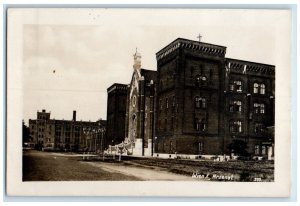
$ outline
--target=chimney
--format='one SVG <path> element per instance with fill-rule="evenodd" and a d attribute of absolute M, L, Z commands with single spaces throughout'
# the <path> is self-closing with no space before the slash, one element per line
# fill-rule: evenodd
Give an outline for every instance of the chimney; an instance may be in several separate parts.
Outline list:
<path fill-rule="evenodd" d="M 42 109 L 42 112 L 45 113 L 47 111 L 44 109 Z"/>
<path fill-rule="evenodd" d="M 74 109 L 73 114 L 73 121 L 76 121 L 76 111 Z"/>

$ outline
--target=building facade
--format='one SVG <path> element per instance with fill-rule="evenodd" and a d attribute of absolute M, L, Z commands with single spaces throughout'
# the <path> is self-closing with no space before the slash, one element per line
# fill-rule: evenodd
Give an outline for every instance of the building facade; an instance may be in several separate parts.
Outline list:
<path fill-rule="evenodd" d="M 154 113 L 155 95 L 156 71 L 147 70 L 141 68 L 141 56 L 137 51 L 134 55 L 134 63 L 133 67 L 134 69 L 131 81 L 128 86 L 126 114 L 126 133 L 125 142 L 133 147 L 128 148 L 128 152 L 136 155 L 147 156 L 151 156 L 153 152 L 152 142 L 154 133 Z"/>
<path fill-rule="evenodd" d="M 95 122 L 87 121 L 76 121 L 76 111 L 73 111 L 73 116 L 72 120 L 58 120 L 50 118 L 50 112 L 46 112 L 46 110 L 42 110 L 41 112 L 37 111 L 37 119 L 29 119 L 29 124 L 30 134 L 35 144 L 37 149 L 63 151 L 89 151 L 98 152 L 103 151 L 104 147 L 104 143 L 106 127 L 106 120 L 99 120 Z"/>
<path fill-rule="evenodd" d="M 273 152 L 274 138 L 268 130 L 274 130 L 275 94 L 275 66 L 241 60 L 226 58 L 226 47 L 202 42 L 178 38 L 156 53 L 157 65 L 157 72 L 151 71 L 151 78 L 145 77 L 146 70 L 140 69 L 140 54 L 134 55 L 134 70 L 131 82 L 128 88 L 127 103 L 126 130 L 124 138 L 128 139 L 136 143 L 137 138 L 144 146 L 133 145 L 134 147 L 143 148 L 144 152 L 137 153 L 140 155 L 145 155 L 147 140 L 152 137 L 152 153 L 208 155 L 240 154 L 239 147 L 244 147 L 245 153 L 256 155 L 269 155 Z M 153 124 L 149 124 L 147 110 L 152 112 Z M 141 131 L 153 131 L 147 133 Z"/>
<path fill-rule="evenodd" d="M 123 141 L 126 134 L 125 133 L 125 123 L 126 113 L 127 95 L 128 85 L 126 84 L 114 84 L 108 88 L 107 91 L 107 119 L 106 140 L 106 146 L 111 145 L 119 144 Z"/>

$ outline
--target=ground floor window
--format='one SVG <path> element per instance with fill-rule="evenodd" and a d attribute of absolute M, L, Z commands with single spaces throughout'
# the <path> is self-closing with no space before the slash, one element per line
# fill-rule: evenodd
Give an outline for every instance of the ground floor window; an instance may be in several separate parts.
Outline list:
<path fill-rule="evenodd" d="M 259 155 L 260 151 L 259 152 L 259 148 L 260 150 L 259 145 L 255 145 L 254 151 L 255 155 Z"/>
<path fill-rule="evenodd" d="M 266 155 L 267 154 L 267 150 L 266 146 L 262 146 L 262 150 L 261 153 L 262 155 Z"/>
<path fill-rule="evenodd" d="M 198 149 L 199 153 L 203 152 L 203 142 L 199 142 L 198 145 Z"/>

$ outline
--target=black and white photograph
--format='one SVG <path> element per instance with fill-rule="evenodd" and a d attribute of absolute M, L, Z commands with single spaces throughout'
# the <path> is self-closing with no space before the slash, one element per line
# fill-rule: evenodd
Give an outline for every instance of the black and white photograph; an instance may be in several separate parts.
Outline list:
<path fill-rule="evenodd" d="M 68 195 L 72 194 L 87 195 L 134 195 L 239 196 L 285 196 L 289 194 L 290 174 L 290 117 L 291 23 L 289 10 L 223 9 L 151 9 L 83 8 L 12 8 L 7 11 L 7 115 L 8 119 L 7 138 L 7 185 L 9 193 L 20 195 Z M 228 191 L 235 183 L 241 186 Z M 73 192 L 63 187 L 74 188 Z"/>

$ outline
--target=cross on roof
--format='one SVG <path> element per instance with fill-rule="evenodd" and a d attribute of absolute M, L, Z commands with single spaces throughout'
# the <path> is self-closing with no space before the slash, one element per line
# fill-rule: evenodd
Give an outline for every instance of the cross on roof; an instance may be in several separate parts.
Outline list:
<path fill-rule="evenodd" d="M 202 36 L 200 34 L 196 37 L 199 39 L 199 43 L 201 40 Z"/>

